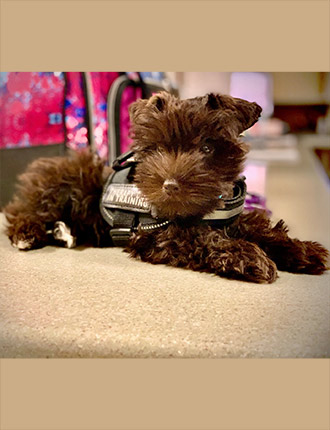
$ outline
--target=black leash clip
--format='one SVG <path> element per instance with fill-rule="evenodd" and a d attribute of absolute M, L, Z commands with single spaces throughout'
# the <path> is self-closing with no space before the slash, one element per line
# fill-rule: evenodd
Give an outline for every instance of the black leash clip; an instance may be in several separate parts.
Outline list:
<path fill-rule="evenodd" d="M 112 165 L 113 170 L 118 171 L 126 168 L 132 166 L 137 163 L 134 158 L 134 151 L 131 150 L 121 155 L 115 159 Z"/>

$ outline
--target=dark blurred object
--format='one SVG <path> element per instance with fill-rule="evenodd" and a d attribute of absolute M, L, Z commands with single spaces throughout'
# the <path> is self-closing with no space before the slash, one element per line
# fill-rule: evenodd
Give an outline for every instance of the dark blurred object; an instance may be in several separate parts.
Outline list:
<path fill-rule="evenodd" d="M 317 123 L 319 118 L 325 116 L 328 108 L 328 104 L 321 104 L 317 105 L 274 105 L 274 112 L 273 116 L 286 122 L 289 126 L 291 132 L 299 132 L 310 131 L 315 132 L 317 127 Z"/>
<path fill-rule="evenodd" d="M 325 135 L 329 136 L 330 134 L 330 106 L 328 106 L 327 112 L 326 116 L 319 117 L 318 119 L 316 131 L 319 135 Z"/>
<path fill-rule="evenodd" d="M 326 148 L 315 148 L 314 151 L 316 155 L 320 161 L 322 166 L 324 169 L 330 181 L 330 149 Z"/>
<path fill-rule="evenodd" d="M 37 158 L 42 157 L 46 157 L 61 156 L 65 154 L 65 145 L 55 144 L 53 145 L 44 145 L 21 148 L 11 148 L 0 150 L 0 211 L 8 203 L 14 193 L 17 176 L 25 170 L 28 164 Z"/>

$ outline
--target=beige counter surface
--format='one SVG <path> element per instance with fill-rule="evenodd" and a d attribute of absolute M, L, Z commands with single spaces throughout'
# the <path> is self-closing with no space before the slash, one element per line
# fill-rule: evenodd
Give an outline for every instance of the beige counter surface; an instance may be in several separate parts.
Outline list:
<path fill-rule="evenodd" d="M 320 242 L 330 250 L 330 180 L 327 176 L 319 161 L 312 151 L 314 147 L 330 148 L 330 137 L 313 135 L 301 135 L 298 140 L 300 159 L 297 163 L 269 163 L 267 170 L 267 178 L 266 185 L 267 205 L 272 211 L 274 220 L 281 218 L 285 220 L 289 227 L 292 236 L 300 238 L 302 240 L 315 240 Z"/>
<path fill-rule="evenodd" d="M 1 214 L 0 255 L 0 357 L 227 357 L 330 357 L 330 351 L 330 272 L 320 276 L 296 275 L 280 272 L 278 281 L 270 285 L 260 285 L 223 279 L 209 274 L 192 272 L 163 266 L 155 266 L 130 259 L 119 249 L 102 249 L 88 248 L 71 250 L 52 247 L 22 253 L 12 247 L 3 232 L 4 219 Z M 301 161 L 296 165 L 282 164 L 268 166 L 266 184 L 268 206 L 273 212 L 274 219 L 284 217 L 294 236 L 308 240 L 318 240 L 329 248 L 329 183 L 312 155 L 311 146 L 327 143 L 310 136 L 300 138 Z"/>

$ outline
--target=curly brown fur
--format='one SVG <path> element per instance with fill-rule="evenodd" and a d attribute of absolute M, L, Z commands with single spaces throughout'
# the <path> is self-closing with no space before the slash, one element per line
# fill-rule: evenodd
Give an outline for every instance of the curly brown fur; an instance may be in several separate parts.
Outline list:
<path fill-rule="evenodd" d="M 110 245 L 109 236 L 109 226 L 103 219 L 99 211 L 99 201 L 102 191 L 105 178 L 105 170 L 104 163 L 87 151 L 78 154 L 74 153 L 67 157 L 40 158 L 31 163 L 23 174 L 19 176 L 18 181 L 17 192 L 13 199 L 4 209 L 8 223 L 7 234 L 12 243 L 23 249 L 37 248 L 54 242 L 54 236 L 47 231 L 52 231 L 57 221 L 62 221 L 71 228 L 72 235 L 78 238 L 78 243 L 90 243 L 96 246 L 103 246 Z"/>
<path fill-rule="evenodd" d="M 227 277 L 257 282 L 273 282 L 276 278 L 276 266 L 258 246 L 245 240 L 228 238 L 221 230 L 215 230 L 208 226 L 191 226 L 187 227 L 177 224 L 172 224 L 165 230 L 151 233 L 137 234 L 133 235 L 129 248 L 132 256 L 154 264 L 163 263 L 173 266 L 185 268 L 197 271 L 208 272 Z"/>
<path fill-rule="evenodd" d="M 132 256 L 154 264 L 166 264 L 198 271 L 204 271 L 227 277 L 262 283 L 272 283 L 277 277 L 277 269 L 300 273 L 320 274 L 326 270 L 328 251 L 316 242 L 303 242 L 289 237 L 287 228 L 282 220 L 273 227 L 266 213 L 259 211 L 243 214 L 231 225 L 225 228 L 216 228 L 202 222 L 202 217 L 221 205 L 220 194 L 225 198 L 231 196 L 234 182 L 241 174 L 248 147 L 240 138 L 240 133 L 253 125 L 259 118 L 262 109 L 256 104 L 228 96 L 212 94 L 183 101 L 165 92 L 153 96 L 148 100 L 140 100 L 132 104 L 130 110 L 132 125 L 133 148 L 137 164 L 134 175 L 134 181 L 153 209 L 153 214 L 171 221 L 168 226 L 147 232 L 140 229 L 132 235 L 130 242 L 126 249 Z M 77 237 L 78 243 L 89 242 L 96 246 L 111 246 L 110 227 L 103 219 L 99 210 L 99 202 L 104 182 L 109 172 L 102 162 L 87 151 L 67 158 L 39 159 L 33 163 L 21 177 L 17 195 L 5 209 L 8 225 L 7 233 L 12 243 L 22 249 L 29 249 L 59 242 L 61 236 L 53 234 L 61 221 L 70 228 L 72 236 Z"/>

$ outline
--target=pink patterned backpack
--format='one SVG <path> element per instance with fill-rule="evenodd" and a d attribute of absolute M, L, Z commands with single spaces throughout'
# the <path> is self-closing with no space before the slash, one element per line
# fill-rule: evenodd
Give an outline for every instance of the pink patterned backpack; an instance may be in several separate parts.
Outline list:
<path fill-rule="evenodd" d="M 110 135 L 114 137 L 120 137 L 122 141 L 116 149 L 117 153 L 128 148 L 127 131 L 129 127 L 128 106 L 138 98 L 147 97 L 152 93 L 165 89 L 172 91 L 171 86 L 166 82 L 162 73 L 134 73 L 106 72 L 17 72 L 0 74 L 0 98 L 1 108 L 0 129 L 1 133 L 0 148 L 13 148 L 65 143 L 69 147 L 74 149 L 86 146 L 93 143 L 100 156 L 106 158 L 109 154 L 109 147 Z"/>

